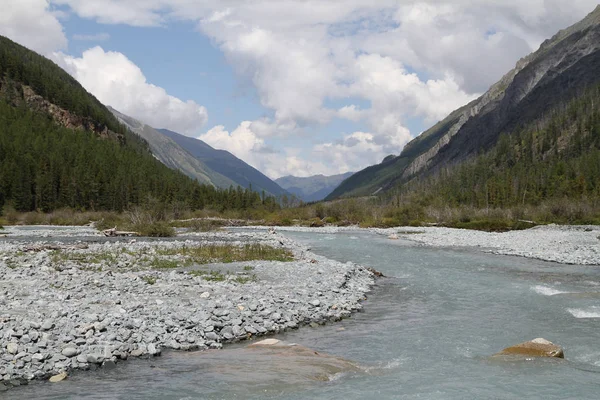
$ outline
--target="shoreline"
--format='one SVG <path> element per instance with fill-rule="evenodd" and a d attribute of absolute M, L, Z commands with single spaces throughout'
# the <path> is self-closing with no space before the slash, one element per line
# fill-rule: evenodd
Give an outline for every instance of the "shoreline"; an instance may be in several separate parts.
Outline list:
<path fill-rule="evenodd" d="M 308 248 L 280 234 L 287 231 L 332 234 L 343 232 L 371 232 L 387 238 L 407 240 L 418 246 L 445 248 L 470 248 L 494 254 L 517 256 L 565 264 L 600 265 L 600 227 L 547 225 L 520 231 L 497 233 L 434 227 L 417 228 L 403 227 L 385 229 L 349 227 L 276 227 L 273 233 L 271 228 L 262 226 L 234 228 L 227 232 L 192 233 L 170 239 L 107 239 L 91 227 L 7 227 L 8 238 L 0 239 L 0 292 L 4 293 L 0 301 L 0 347 L 3 351 L 0 361 L 0 391 L 34 380 L 46 379 L 63 372 L 91 369 L 135 357 L 159 356 L 163 349 L 186 350 L 219 349 L 225 344 L 277 333 L 311 324 L 340 320 L 361 309 L 361 301 L 374 284 L 375 277 L 367 268 L 351 263 L 340 263 L 312 253 Z M 159 249 L 174 249 L 209 244 L 242 246 L 250 242 L 291 250 L 295 261 L 250 261 L 214 264 L 159 270 L 139 264 L 139 254 L 154 254 Z M 86 268 L 68 259 L 56 262 L 56 251 L 44 248 L 47 244 L 65 246 L 60 252 L 93 255 L 113 252 L 118 255 L 100 261 L 100 267 Z M 199 268 L 222 271 L 226 278 L 211 282 L 189 272 Z M 253 279 L 247 279 L 247 270 L 252 272 Z"/>
<path fill-rule="evenodd" d="M 344 232 L 358 232 L 363 231 L 375 233 L 385 237 L 389 237 L 411 241 L 417 245 L 440 248 L 470 248 L 494 254 L 516 256 L 569 265 L 587 265 L 591 266 L 600 265 L 600 226 L 586 225 L 559 225 L 551 224 L 537 226 L 529 229 L 497 233 L 463 229 L 436 227 L 360 228 L 356 226 L 312 228 L 306 227 L 278 227 L 277 230 L 283 232 L 288 231 L 332 234 Z M 255 226 L 244 228 L 256 230 L 267 230 L 268 227 Z"/>
<path fill-rule="evenodd" d="M 56 229 L 8 227 L 5 232 L 21 233 L 0 241 L 0 293 L 0 323 L 0 391 L 74 370 L 86 370 L 136 357 L 158 356 L 162 349 L 187 350 L 219 349 L 225 344 L 278 333 L 310 324 L 321 324 L 346 318 L 362 308 L 361 302 L 374 284 L 375 276 L 364 267 L 351 263 L 340 263 L 312 253 L 305 247 L 281 235 L 262 232 L 220 232 L 196 234 L 167 240 L 107 240 L 86 227 L 69 227 Z M 295 261 L 251 261 L 202 265 L 164 270 L 149 269 L 139 263 L 139 254 L 154 254 L 159 249 L 174 249 L 208 244 L 241 246 L 248 243 L 257 243 L 291 250 Z M 110 254 L 92 267 L 83 267 L 67 257 L 94 256 Z M 42 248 L 26 251 L 33 244 L 62 244 L 66 260 L 57 260 L 57 251 Z M 204 275 L 189 273 L 197 269 L 219 271 L 218 280 L 206 280 Z M 78 233 L 87 236 L 80 240 Z"/>

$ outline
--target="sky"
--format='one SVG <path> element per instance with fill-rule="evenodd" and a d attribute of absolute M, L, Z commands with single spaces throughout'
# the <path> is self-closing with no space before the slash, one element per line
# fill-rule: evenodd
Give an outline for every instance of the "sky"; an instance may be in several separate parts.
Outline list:
<path fill-rule="evenodd" d="M 457 108 L 481 95 L 522 57 L 537 49 L 544 40 L 584 17 L 598 5 L 597 0 L 394 0 L 0 0 L 0 34 L 49 57 L 76 78 L 86 89 L 105 104 L 154 127 L 168 129 L 200 139 L 214 147 L 227 150 L 271 177 L 327 175 L 356 171 L 380 162 L 389 154 L 399 154 L 405 144 Z"/>

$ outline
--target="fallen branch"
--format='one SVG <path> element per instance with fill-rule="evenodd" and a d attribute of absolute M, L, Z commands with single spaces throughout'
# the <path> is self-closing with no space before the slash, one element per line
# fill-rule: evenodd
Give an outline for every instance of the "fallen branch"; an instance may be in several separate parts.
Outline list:
<path fill-rule="evenodd" d="M 139 236 L 141 235 L 137 232 L 125 231 L 118 231 L 115 226 L 115 228 L 107 229 L 103 231 L 103 234 L 107 237 L 126 237 Z"/>

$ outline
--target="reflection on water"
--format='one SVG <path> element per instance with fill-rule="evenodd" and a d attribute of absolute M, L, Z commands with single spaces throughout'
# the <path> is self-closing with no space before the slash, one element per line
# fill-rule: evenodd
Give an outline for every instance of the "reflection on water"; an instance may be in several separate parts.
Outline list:
<path fill-rule="evenodd" d="M 370 234 L 355 232 L 351 234 L 327 235 L 289 232 L 291 237 L 309 244 L 314 252 L 342 261 L 353 261 L 379 270 L 389 278 L 380 279 L 365 303 L 364 311 L 339 323 L 287 332 L 277 338 L 334 356 L 324 364 L 302 357 L 252 351 L 239 344 L 219 352 L 191 353 L 167 352 L 158 359 L 131 361 L 117 365 L 116 369 L 77 374 L 59 385 L 37 384 L 2 394 L 9 399 L 26 398 L 58 399 L 71 398 L 109 399 L 298 398 L 333 399 L 343 398 L 352 399 L 412 398 L 439 399 L 490 398 L 499 399 L 535 398 L 546 399 L 581 398 L 596 399 L 600 390 L 600 351 L 597 344 L 600 328 L 600 270 L 592 267 L 566 266 L 514 257 L 492 255 L 471 251 L 414 247 L 410 242 L 389 240 Z M 566 361 L 546 360 L 501 362 L 488 357 L 504 348 L 537 337 L 542 337 L 564 346 Z M 339 360 L 350 360 L 355 369 L 337 364 Z"/>

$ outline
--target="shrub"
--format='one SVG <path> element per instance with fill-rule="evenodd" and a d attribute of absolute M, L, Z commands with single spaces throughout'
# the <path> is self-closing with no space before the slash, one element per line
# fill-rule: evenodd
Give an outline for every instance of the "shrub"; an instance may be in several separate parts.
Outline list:
<path fill-rule="evenodd" d="M 151 237 L 172 237 L 176 235 L 175 229 L 166 222 L 155 222 L 153 223 L 140 223 L 133 225 L 133 230 L 138 233 L 142 236 Z"/>

